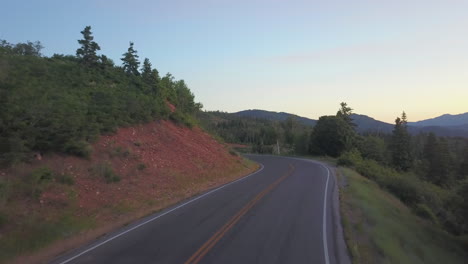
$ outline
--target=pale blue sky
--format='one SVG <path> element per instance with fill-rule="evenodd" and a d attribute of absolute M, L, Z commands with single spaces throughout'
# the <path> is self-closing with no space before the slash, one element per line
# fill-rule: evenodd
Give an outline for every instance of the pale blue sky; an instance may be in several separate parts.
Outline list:
<path fill-rule="evenodd" d="M 111 57 L 117 64 L 132 40 L 142 60 L 147 56 L 162 75 L 169 71 L 178 79 L 184 79 L 206 110 L 236 111 L 253 108 L 289 112 L 312 118 L 335 113 L 341 101 L 345 101 L 358 112 L 390 123 L 405 109 L 411 122 L 447 113 L 456 114 L 468 111 L 468 0 L 391 0 L 330 0 L 326 1 L 274 0 L 227 1 L 223 0 L 181 0 L 161 1 L 139 0 L 127 1 L 119 0 L 69 1 L 57 0 L 25 1 L 17 0 L 3 3 L 0 12 L 0 38 L 10 42 L 41 41 L 45 47 L 44 54 L 48 56 L 54 53 L 74 54 L 78 47 L 79 31 L 90 24 L 96 40 L 101 46 L 101 53 Z"/>

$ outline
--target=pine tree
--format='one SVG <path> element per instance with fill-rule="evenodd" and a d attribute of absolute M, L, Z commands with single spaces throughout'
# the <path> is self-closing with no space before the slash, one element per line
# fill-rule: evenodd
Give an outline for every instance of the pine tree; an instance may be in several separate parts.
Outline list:
<path fill-rule="evenodd" d="M 449 152 L 448 146 L 446 140 L 442 138 L 438 140 L 436 136 L 431 132 L 428 137 L 424 146 L 423 155 L 426 165 L 427 169 L 426 173 L 426 180 L 427 180 L 440 186 L 444 186 L 448 185 L 451 181 L 451 177 L 450 168 L 451 158 Z"/>
<path fill-rule="evenodd" d="M 405 112 L 403 112 L 401 117 L 396 117 L 395 124 L 392 136 L 391 145 L 392 163 L 395 168 L 401 170 L 406 171 L 411 167 L 412 163 L 412 158 L 410 142 L 411 141 L 410 136 L 407 130 L 407 118 Z"/>
<path fill-rule="evenodd" d="M 338 111 L 336 115 L 336 116 L 341 118 L 352 127 L 353 127 L 357 126 L 353 123 L 352 117 L 351 119 L 352 111 L 353 109 L 347 106 L 347 103 L 343 102 L 341 103 L 340 104 L 341 107 Z"/>
<path fill-rule="evenodd" d="M 85 29 L 80 33 L 83 35 L 83 39 L 77 41 L 82 46 L 76 51 L 76 55 L 84 65 L 89 66 L 94 66 L 98 65 L 99 57 L 96 53 L 97 50 L 100 50 L 100 46 L 94 41 L 93 42 L 94 37 L 92 36 L 91 27 L 86 25 Z"/>
<path fill-rule="evenodd" d="M 139 76 L 140 74 L 138 70 L 140 63 L 138 60 L 139 56 L 138 57 L 137 52 L 133 47 L 134 43 L 130 41 L 130 45 L 126 53 L 123 54 L 123 58 L 120 59 L 123 61 L 123 68 L 126 73 L 132 75 Z"/>
<path fill-rule="evenodd" d="M 152 65 L 147 57 L 146 59 L 145 57 L 141 71 L 141 74 L 143 81 L 151 87 L 153 93 L 157 93 L 157 89 L 160 81 L 159 73 L 156 69 L 152 69 Z"/>
<path fill-rule="evenodd" d="M 145 57 L 141 71 L 142 77 L 143 79 L 147 78 L 146 79 L 150 76 L 152 69 L 152 65 L 147 57 L 146 59 Z"/>

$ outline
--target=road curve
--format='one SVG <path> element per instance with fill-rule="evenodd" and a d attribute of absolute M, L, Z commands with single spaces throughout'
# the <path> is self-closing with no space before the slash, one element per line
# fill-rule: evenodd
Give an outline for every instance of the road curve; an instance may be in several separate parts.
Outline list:
<path fill-rule="evenodd" d="M 261 164 L 263 168 L 257 172 L 239 180 L 208 192 L 132 224 L 85 247 L 77 249 L 55 259 L 52 263 L 182 263 L 190 264 L 203 263 L 334 263 L 345 263 L 339 252 L 343 250 L 337 242 L 337 220 L 332 208 L 335 184 L 335 178 L 327 167 L 317 162 L 292 158 L 273 156 L 247 155 L 249 158 Z"/>

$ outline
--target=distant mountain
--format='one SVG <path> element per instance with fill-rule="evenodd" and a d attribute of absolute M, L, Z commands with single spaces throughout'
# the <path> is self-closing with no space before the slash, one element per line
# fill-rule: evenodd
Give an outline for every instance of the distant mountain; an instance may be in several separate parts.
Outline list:
<path fill-rule="evenodd" d="M 310 126 L 315 126 L 317 120 L 312 119 L 288 113 L 282 112 L 278 112 L 262 110 L 255 109 L 253 110 L 246 110 L 234 113 L 232 114 L 239 116 L 253 118 L 259 118 L 271 120 L 282 121 L 286 120 L 289 117 L 296 117 L 302 124 Z M 359 133 L 366 132 L 376 132 L 389 133 L 393 130 L 393 125 L 380 121 L 374 119 L 365 115 L 352 114 L 352 118 L 354 123 L 356 124 L 356 128 Z"/>
<path fill-rule="evenodd" d="M 311 119 L 288 113 L 282 112 L 278 112 L 262 110 L 254 109 L 252 110 L 246 110 L 234 113 L 233 114 L 238 116 L 245 117 L 256 118 L 260 118 L 269 120 L 282 121 L 286 120 L 289 117 L 294 117 L 298 119 L 298 121 L 305 125 L 310 126 L 315 126 L 317 120 Z"/>
<path fill-rule="evenodd" d="M 449 115 L 445 115 L 432 119 L 425 120 L 417 122 L 408 123 L 408 129 L 411 134 L 426 133 L 431 132 L 439 136 L 458 137 L 468 137 L 468 123 L 462 123 L 463 118 L 468 118 L 468 113 L 453 116 Z M 352 114 L 351 118 L 356 125 L 356 129 L 358 133 L 364 133 L 368 132 L 375 133 L 383 133 L 388 134 L 392 132 L 394 125 L 377 120 L 365 115 L 356 114 Z M 288 113 L 268 111 L 255 109 L 256 110 L 247 110 L 238 112 L 232 114 L 243 117 L 258 118 L 272 120 L 283 121 L 292 116 L 297 118 L 302 123 L 309 126 L 314 126 L 318 120 L 303 117 Z M 424 125 L 427 121 L 429 124 L 435 120 L 437 125 Z M 455 125 L 442 125 L 447 124 L 457 124 Z M 422 123 L 423 125 L 418 125 Z"/>
<path fill-rule="evenodd" d="M 390 133 L 391 133 L 393 129 L 393 125 L 391 124 L 376 120 L 368 116 L 364 115 L 356 114 L 352 114 L 351 117 L 353 119 L 353 123 L 355 123 L 357 132 L 361 133 L 368 132 Z"/>
<path fill-rule="evenodd" d="M 421 127 L 437 126 L 440 127 L 457 126 L 468 125 L 468 111 L 467 113 L 455 115 L 445 114 L 438 117 L 433 118 L 425 120 L 414 122 L 409 122 L 408 124 L 412 126 Z"/>

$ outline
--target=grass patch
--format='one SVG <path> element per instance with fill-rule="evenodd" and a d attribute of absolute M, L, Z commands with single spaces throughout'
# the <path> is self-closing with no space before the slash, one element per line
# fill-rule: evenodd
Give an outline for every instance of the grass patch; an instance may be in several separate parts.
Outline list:
<path fill-rule="evenodd" d="M 340 168 L 340 172 L 347 178 L 348 186 L 341 189 L 341 207 L 346 240 L 354 263 L 435 263 L 466 263 L 467 256 L 459 240 L 431 223 L 418 217 L 399 200 L 392 195 L 380 189 L 378 185 L 372 181 L 347 168 Z M 424 211 L 425 207 L 419 209 Z"/>
<path fill-rule="evenodd" d="M 17 255 L 30 253 L 47 245 L 59 239 L 63 239 L 71 236 L 82 230 L 91 228 L 94 224 L 92 220 L 88 219 L 78 218 L 70 214 L 64 214 L 61 218 L 55 221 L 48 221 L 36 216 L 32 216 L 18 220 L 17 227 L 10 231 L 4 234 L 0 238 L 0 263 L 4 263 Z"/>

